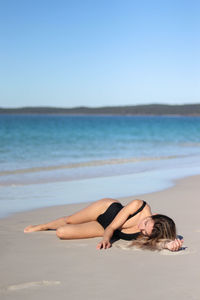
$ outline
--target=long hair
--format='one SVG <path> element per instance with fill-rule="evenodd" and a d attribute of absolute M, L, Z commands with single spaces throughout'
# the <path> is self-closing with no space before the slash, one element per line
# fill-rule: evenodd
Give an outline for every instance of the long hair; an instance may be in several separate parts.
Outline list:
<path fill-rule="evenodd" d="M 173 220 L 167 216 L 159 214 L 151 216 L 151 217 L 154 222 L 154 224 L 152 232 L 150 236 L 142 235 L 144 234 L 140 233 L 136 240 L 135 240 L 130 244 L 130 248 L 132 246 L 136 246 L 139 248 L 144 249 L 155 250 L 159 250 L 163 249 L 165 243 L 169 242 L 175 239 L 176 237 L 176 228 L 175 224 Z"/>

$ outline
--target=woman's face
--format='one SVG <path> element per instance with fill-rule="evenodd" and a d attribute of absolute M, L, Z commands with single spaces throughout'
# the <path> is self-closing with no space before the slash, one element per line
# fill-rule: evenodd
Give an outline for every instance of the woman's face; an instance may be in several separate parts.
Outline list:
<path fill-rule="evenodd" d="M 153 219 L 151 217 L 147 217 L 143 219 L 138 225 L 138 227 L 142 234 L 150 236 L 148 235 L 151 235 L 153 229 L 154 223 Z"/>

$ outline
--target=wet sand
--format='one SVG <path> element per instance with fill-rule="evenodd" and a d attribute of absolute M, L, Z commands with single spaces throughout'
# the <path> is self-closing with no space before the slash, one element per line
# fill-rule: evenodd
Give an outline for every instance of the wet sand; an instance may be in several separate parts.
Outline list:
<path fill-rule="evenodd" d="M 177 222 L 178 233 L 184 237 L 184 245 L 185 249 L 177 252 L 172 252 L 165 250 L 158 252 L 144 251 L 126 248 L 128 242 L 118 240 L 109 250 L 96 250 L 96 245 L 100 238 L 79 240 L 62 241 L 57 238 L 54 231 L 40 232 L 28 234 L 23 233 L 24 227 L 30 224 L 42 223 L 64 215 L 70 214 L 85 206 L 84 203 L 44 208 L 15 214 L 11 216 L 0 220 L 0 299 L 31 300 L 54 299 L 118 299 L 144 299 L 161 300 L 170 299 L 174 300 L 180 298 L 183 300 L 200 299 L 200 287 L 199 283 L 200 275 L 200 220 L 199 216 L 200 206 L 200 190 L 199 186 L 200 175 L 178 180 L 172 188 L 150 194 L 138 195 L 120 199 L 124 205 L 130 200 L 137 198 L 143 199 L 150 204 L 153 213 L 161 213 L 169 215 Z"/>

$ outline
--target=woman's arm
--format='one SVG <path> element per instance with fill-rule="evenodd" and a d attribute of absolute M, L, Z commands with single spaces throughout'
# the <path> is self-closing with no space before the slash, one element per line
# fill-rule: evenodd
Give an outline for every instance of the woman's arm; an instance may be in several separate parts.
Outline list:
<path fill-rule="evenodd" d="M 128 218 L 130 214 L 132 214 L 140 208 L 143 202 L 143 201 L 138 199 L 132 201 L 121 210 L 114 219 L 109 226 L 105 229 L 102 241 L 97 245 L 97 249 L 106 249 L 111 247 L 111 245 L 110 240 L 115 230 L 119 228 L 125 223 Z"/>
<path fill-rule="evenodd" d="M 105 229 L 102 241 L 97 244 L 97 249 L 107 249 L 111 247 L 111 245 L 110 240 L 114 232 L 113 228 L 110 225 Z"/>
<path fill-rule="evenodd" d="M 177 239 L 176 239 L 172 241 L 163 241 L 162 243 L 162 241 L 158 243 L 157 248 L 157 249 L 161 250 L 163 249 L 167 249 L 171 251 L 177 251 L 182 247 L 184 240 L 182 239 L 183 240 Z"/>

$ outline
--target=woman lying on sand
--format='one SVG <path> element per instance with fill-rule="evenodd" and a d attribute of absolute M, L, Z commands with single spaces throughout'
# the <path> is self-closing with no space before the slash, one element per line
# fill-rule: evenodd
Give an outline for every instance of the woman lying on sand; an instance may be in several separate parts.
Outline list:
<path fill-rule="evenodd" d="M 144 249 L 156 250 L 167 249 L 171 251 L 176 251 L 181 248 L 184 241 L 176 238 L 176 226 L 172 219 L 166 216 L 158 214 L 152 215 L 150 206 L 144 201 L 136 199 L 123 207 L 119 201 L 110 198 L 106 198 L 95 202 L 82 210 L 69 216 L 60 218 L 54 221 L 44 224 L 29 226 L 24 229 L 25 233 L 44 230 L 55 229 L 57 236 L 61 239 L 79 239 L 97 237 L 103 237 L 102 241 L 97 245 L 97 249 L 106 249 L 111 247 L 112 240 L 120 239 L 129 240 L 133 240 L 132 245 L 134 245 Z"/>

